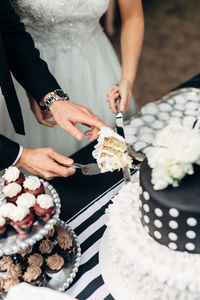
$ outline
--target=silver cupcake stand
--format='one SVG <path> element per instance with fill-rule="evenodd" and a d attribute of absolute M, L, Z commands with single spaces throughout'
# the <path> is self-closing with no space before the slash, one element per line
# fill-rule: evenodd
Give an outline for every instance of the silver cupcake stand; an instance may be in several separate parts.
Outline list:
<path fill-rule="evenodd" d="M 78 270 L 80 263 L 81 251 L 80 244 L 76 235 L 72 228 L 65 222 L 59 219 L 60 209 L 61 205 L 59 196 L 55 189 L 46 181 L 40 179 L 43 184 L 45 188 L 45 192 L 53 197 L 56 207 L 56 212 L 45 225 L 37 221 L 33 223 L 31 230 L 28 234 L 24 236 L 17 233 L 14 229 L 10 229 L 6 237 L 0 239 L 0 257 L 4 255 L 14 255 L 21 250 L 25 249 L 29 246 L 33 246 L 36 242 L 42 240 L 44 236 L 48 234 L 48 233 L 56 224 L 60 226 L 70 235 L 74 248 L 73 256 L 70 261 L 67 267 L 62 268 L 62 269 L 46 282 L 46 286 L 58 291 L 63 292 L 67 289 L 72 282 Z M 4 203 L 3 191 L 3 180 L 0 176 L 0 205 Z"/>

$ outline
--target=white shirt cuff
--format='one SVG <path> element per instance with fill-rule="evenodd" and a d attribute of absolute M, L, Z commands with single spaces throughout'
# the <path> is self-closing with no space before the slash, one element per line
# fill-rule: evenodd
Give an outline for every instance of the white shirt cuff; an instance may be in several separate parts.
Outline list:
<path fill-rule="evenodd" d="M 22 148 L 21 144 L 19 150 L 18 155 L 12 165 L 15 165 L 20 158 L 22 154 L 23 150 L 23 146 Z"/>

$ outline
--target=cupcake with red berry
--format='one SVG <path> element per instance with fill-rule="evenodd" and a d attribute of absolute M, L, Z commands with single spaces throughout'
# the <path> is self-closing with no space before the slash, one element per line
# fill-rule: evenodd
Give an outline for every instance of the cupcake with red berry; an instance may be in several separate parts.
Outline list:
<path fill-rule="evenodd" d="M 4 217 L 0 216 L 0 238 L 2 238 L 3 237 L 6 230 L 6 219 Z"/>
<path fill-rule="evenodd" d="M 7 221 L 5 222 L 9 224 L 10 220 L 10 215 L 12 212 L 16 207 L 16 205 L 12 203 L 6 203 L 1 206 L 0 207 L 0 216 L 4 218 Z"/>
<path fill-rule="evenodd" d="M 7 185 L 14 182 L 20 185 L 22 185 L 25 179 L 25 177 L 23 173 L 21 172 L 20 171 L 17 167 L 9 166 L 11 167 L 7 168 L 3 177 L 4 179 L 4 184 Z"/>
<path fill-rule="evenodd" d="M 10 214 L 10 223 L 19 234 L 24 235 L 30 232 L 34 219 L 34 215 L 29 209 L 24 207 L 20 207 L 16 206 Z"/>
<path fill-rule="evenodd" d="M 14 182 L 12 183 L 7 184 L 9 185 L 4 186 L 3 191 L 4 195 L 5 195 L 7 202 L 14 203 L 15 203 L 18 197 L 19 196 L 20 196 L 22 192 L 22 188 L 21 185 L 18 184 Z"/>
<path fill-rule="evenodd" d="M 23 183 L 24 188 L 24 192 L 27 193 L 27 192 L 32 194 L 36 197 L 41 194 L 44 193 L 44 186 L 42 182 L 40 181 L 38 177 L 34 176 L 30 176 L 28 177 L 27 177 L 25 181 Z"/>
<path fill-rule="evenodd" d="M 34 210 L 36 214 L 40 217 L 46 222 L 48 222 L 48 221 L 53 214 L 54 216 L 56 209 L 56 207 L 52 197 L 50 195 L 44 194 L 42 194 L 37 197 L 36 202 L 34 206 Z"/>
<path fill-rule="evenodd" d="M 30 209 L 32 212 L 36 201 L 36 199 L 34 195 L 30 193 L 22 193 L 18 198 L 16 202 L 16 205 L 20 207 L 24 207 Z"/>

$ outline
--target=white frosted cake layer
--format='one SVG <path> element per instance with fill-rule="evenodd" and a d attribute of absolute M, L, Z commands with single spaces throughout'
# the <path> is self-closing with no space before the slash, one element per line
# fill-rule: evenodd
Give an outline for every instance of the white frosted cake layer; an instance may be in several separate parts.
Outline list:
<path fill-rule="evenodd" d="M 122 188 L 118 195 L 113 198 L 113 202 L 107 210 L 107 232 L 109 241 L 109 245 L 112 255 L 111 259 L 121 278 L 121 284 L 128 295 L 128 299 L 141 300 L 200 300 L 200 254 L 192 254 L 185 252 L 174 251 L 158 243 L 149 236 L 141 224 L 139 216 L 139 197 L 140 187 L 137 179 L 135 183 L 129 183 Z"/>

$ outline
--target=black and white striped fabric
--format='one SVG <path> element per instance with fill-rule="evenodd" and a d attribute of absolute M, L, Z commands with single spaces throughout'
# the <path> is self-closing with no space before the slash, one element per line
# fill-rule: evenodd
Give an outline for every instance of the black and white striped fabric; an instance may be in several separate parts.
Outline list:
<path fill-rule="evenodd" d="M 68 223 L 75 231 L 78 236 L 81 247 L 82 254 L 81 259 L 79 270 L 76 276 L 72 285 L 66 292 L 69 295 L 80 300 L 114 300 L 110 293 L 107 287 L 102 278 L 99 264 L 98 255 L 99 248 L 101 239 L 106 228 L 105 223 L 106 217 L 105 210 L 110 203 L 112 198 L 118 193 L 124 183 L 122 180 L 117 183 L 111 188 L 102 195 L 101 195 L 96 199 L 88 206 L 77 215 L 71 219 Z"/>

